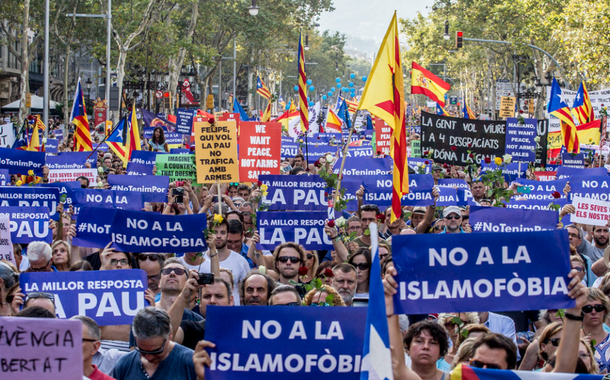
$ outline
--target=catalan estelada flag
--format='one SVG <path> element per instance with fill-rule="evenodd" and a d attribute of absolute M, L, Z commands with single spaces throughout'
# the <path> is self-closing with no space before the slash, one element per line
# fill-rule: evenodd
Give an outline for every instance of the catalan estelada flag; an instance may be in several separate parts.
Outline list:
<path fill-rule="evenodd" d="M 110 149 L 112 149 L 122 161 L 125 168 L 130 158 L 131 151 L 128 145 L 125 144 L 123 139 L 124 129 L 128 124 L 124 118 L 122 118 L 112 132 L 108 138 L 106 139 L 106 143 Z"/>
<path fill-rule="evenodd" d="M 395 221 L 401 214 L 401 201 L 402 195 L 409 192 L 407 156 L 407 148 L 405 122 L 405 109 L 403 76 L 396 11 L 395 12 L 370 73 L 358 106 L 358 110 L 367 110 L 372 114 L 384 120 L 393 130 L 390 147 L 390 154 L 393 159 L 393 179 L 392 212 L 391 221 Z"/>
<path fill-rule="evenodd" d="M 464 118 L 471 119 L 476 119 L 475 113 L 469 108 L 465 100 L 464 103 L 463 110 Z"/>
<path fill-rule="evenodd" d="M 270 91 L 258 75 L 257 77 L 257 93 L 266 98 L 266 99 L 270 99 L 271 98 L 271 94 Z"/>
<path fill-rule="evenodd" d="M 436 111 L 437 115 L 447 116 L 448 117 L 450 116 L 444 108 L 444 107 L 437 103 L 436 106 Z"/>
<path fill-rule="evenodd" d="M 307 80 L 306 76 L 305 65 L 304 50 L 302 42 L 302 33 L 299 37 L 298 54 L 298 86 L 299 98 L 300 120 L 301 131 L 305 132 L 309 130 L 309 115 L 308 111 L 307 90 L 307 86 L 306 84 Z"/>
<path fill-rule="evenodd" d="M 74 151 L 93 151 L 92 142 L 86 110 L 85 106 L 85 102 L 82 90 L 81 82 L 79 78 L 75 94 L 72 111 L 71 110 L 70 122 L 76 126 L 76 129 L 74 135 Z"/>
<path fill-rule="evenodd" d="M 329 107 L 326 119 L 325 127 L 325 131 L 326 133 L 330 133 L 334 131 L 341 133 L 342 129 L 342 125 L 343 123 L 342 121 L 332 109 L 333 108 Z"/>
<path fill-rule="evenodd" d="M 432 73 L 414 62 L 412 62 L 411 83 L 411 94 L 421 94 L 425 95 L 442 106 L 445 107 L 444 96 L 450 89 L 450 85 L 442 80 Z"/>
<path fill-rule="evenodd" d="M 592 106 L 586 86 L 584 80 L 580 85 L 573 104 L 572 111 L 581 125 L 588 123 L 594 120 L 594 114 L 592 108 Z"/>
<path fill-rule="evenodd" d="M 352 101 L 345 99 L 344 100 L 348 107 L 348 112 L 353 113 L 358 109 L 358 101 Z"/>
<path fill-rule="evenodd" d="M 579 153 L 580 148 L 578 139 L 577 130 L 575 125 L 569 108 L 566 102 L 559 85 L 555 78 L 553 78 L 551 92 L 548 107 L 548 113 L 560 119 L 563 143 L 568 153 Z"/>

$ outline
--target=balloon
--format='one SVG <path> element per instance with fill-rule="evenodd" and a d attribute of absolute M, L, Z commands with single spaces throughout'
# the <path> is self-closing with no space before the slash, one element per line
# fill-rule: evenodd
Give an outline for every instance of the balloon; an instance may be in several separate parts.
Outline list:
<path fill-rule="evenodd" d="M 333 92 L 331 91 L 328 92 L 328 97 L 332 97 L 333 96 Z"/>
<path fill-rule="evenodd" d="M 335 91 L 335 87 L 331 87 L 330 91 L 331 90 L 334 94 Z"/>
<path fill-rule="evenodd" d="M 336 83 L 340 83 L 341 81 L 341 77 L 340 79 L 339 77 L 335 79 Z"/>
<path fill-rule="evenodd" d="M 337 86 L 337 88 L 341 89 L 342 88 L 342 84 L 340 83 L 338 83 Z"/>
<path fill-rule="evenodd" d="M 324 94 L 322 97 L 323 100 L 326 100 L 327 98 L 326 94 L 325 96 Z"/>
<path fill-rule="evenodd" d="M 354 79 L 356 75 L 353 73 L 351 73 L 350 76 L 351 79 Z"/>
<path fill-rule="evenodd" d="M 311 85 L 312 84 L 312 80 L 310 79 L 306 81 L 307 85 Z"/>
<path fill-rule="evenodd" d="M 314 106 L 315 103 L 312 101 L 310 101 L 309 104 L 309 106 Z"/>
<path fill-rule="evenodd" d="M 294 91 L 298 91 L 299 89 L 298 85 L 297 87 L 296 85 L 294 88 Z"/>
<path fill-rule="evenodd" d="M 290 109 L 290 105 L 288 103 L 285 107 L 286 110 L 289 110 Z"/>
<path fill-rule="evenodd" d="M 367 81 L 367 77 L 365 76 L 363 76 L 362 79 L 363 82 L 366 82 Z"/>
<path fill-rule="evenodd" d="M 350 82 L 348 83 L 349 87 L 354 87 L 354 83 L 352 82 Z"/>
<path fill-rule="evenodd" d="M 315 89 L 315 87 L 314 86 L 310 86 L 309 89 L 309 91 L 313 92 Z"/>

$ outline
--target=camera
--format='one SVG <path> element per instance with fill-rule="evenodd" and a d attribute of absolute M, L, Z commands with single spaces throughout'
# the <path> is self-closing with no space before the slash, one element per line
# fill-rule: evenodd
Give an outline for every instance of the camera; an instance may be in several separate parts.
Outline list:
<path fill-rule="evenodd" d="M 184 195 L 183 197 L 184 192 L 184 188 L 180 187 L 172 189 L 172 196 L 176 197 L 175 198 L 175 203 L 183 203 Z"/>
<path fill-rule="evenodd" d="M 214 284 L 214 274 L 210 273 L 198 273 L 199 279 L 198 277 L 198 281 L 197 281 L 199 285 L 207 285 Z"/>

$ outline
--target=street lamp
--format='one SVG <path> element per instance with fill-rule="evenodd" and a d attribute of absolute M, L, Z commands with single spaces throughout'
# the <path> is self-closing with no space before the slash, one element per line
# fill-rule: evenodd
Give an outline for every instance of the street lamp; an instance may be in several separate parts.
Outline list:
<path fill-rule="evenodd" d="M 309 46 L 308 39 L 309 39 L 308 34 L 306 34 L 305 39 L 305 44 L 304 48 L 306 51 L 309 50 Z"/>
<path fill-rule="evenodd" d="M 259 10 L 259 9 L 256 4 L 256 0 L 252 0 L 251 6 L 249 7 L 249 11 L 250 15 L 255 16 L 258 14 Z"/>
<path fill-rule="evenodd" d="M 449 24 L 447 19 L 445 22 L 445 32 L 443 36 L 444 40 L 448 40 L 450 39 L 449 30 Z"/>
<path fill-rule="evenodd" d="M 88 92 L 88 98 L 90 98 L 90 91 L 92 83 L 91 79 L 89 77 L 86 82 L 87 94 Z"/>

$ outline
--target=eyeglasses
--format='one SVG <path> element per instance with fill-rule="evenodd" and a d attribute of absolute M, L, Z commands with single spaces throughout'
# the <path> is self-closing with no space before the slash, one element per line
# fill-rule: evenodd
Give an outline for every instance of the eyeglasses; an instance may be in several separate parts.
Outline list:
<path fill-rule="evenodd" d="M 307 259 L 307 260 L 311 260 L 314 256 L 313 254 L 308 254 L 306 255 Z"/>
<path fill-rule="evenodd" d="M 95 342 L 99 341 L 97 339 L 93 339 L 83 338 L 82 341 L 85 342 Z"/>
<path fill-rule="evenodd" d="M 161 354 L 164 351 L 167 340 L 167 337 L 163 342 L 162 346 L 158 349 L 150 351 L 143 350 L 141 349 L 137 346 L 136 345 L 135 350 L 142 354 L 155 355 Z"/>
<path fill-rule="evenodd" d="M 301 261 L 299 257 L 289 256 L 281 256 L 283 257 L 278 257 L 278 259 L 277 260 L 282 263 L 286 263 L 289 261 L 294 264 L 298 263 Z"/>
<path fill-rule="evenodd" d="M 155 254 L 150 254 L 148 255 L 140 255 L 138 256 L 138 260 L 143 261 L 149 260 L 154 261 L 158 261 L 161 257 L 161 255 Z"/>
<path fill-rule="evenodd" d="M 577 271 L 578 272 L 583 272 L 584 268 L 580 267 L 576 266 L 578 267 L 571 268 Z"/>
<path fill-rule="evenodd" d="M 315 302 L 311 303 L 311 306 L 317 306 L 321 307 L 330 306 L 330 304 L 326 302 L 324 302 L 318 303 Z"/>
<path fill-rule="evenodd" d="M 598 313 L 605 311 L 605 307 L 603 305 L 599 304 L 595 305 L 586 305 L 582 307 L 582 312 L 586 313 L 586 314 L 590 313 L 594 310 Z"/>
<path fill-rule="evenodd" d="M 561 339 L 562 338 L 551 338 L 553 339 L 548 339 L 544 342 L 546 343 L 550 342 L 553 346 L 558 347 L 560 343 Z"/>
<path fill-rule="evenodd" d="M 39 272 L 46 271 L 51 260 L 49 260 L 43 267 L 35 268 L 31 266 L 30 266 L 29 270 L 33 272 Z"/>
<path fill-rule="evenodd" d="M 45 292 L 31 292 L 26 295 L 26 304 L 29 299 L 33 299 L 44 298 L 51 300 L 55 305 L 55 299 L 54 294 Z"/>
<path fill-rule="evenodd" d="M 434 229 L 436 231 L 440 231 L 444 229 L 444 226 L 435 226 Z"/>
<path fill-rule="evenodd" d="M 298 302 L 289 302 L 291 303 L 281 304 L 275 304 L 272 306 L 299 306 L 302 304 Z"/>
<path fill-rule="evenodd" d="M 156 274 L 158 275 L 147 276 L 147 278 L 150 282 L 150 280 L 155 281 L 159 280 L 160 278 L 160 274 Z"/>
<path fill-rule="evenodd" d="M 480 368 L 495 369 L 501 369 L 499 365 L 495 364 L 482 362 L 477 360 L 471 359 L 469 363 L 471 367 Z"/>
<path fill-rule="evenodd" d="M 461 216 L 454 214 L 451 215 L 448 215 L 448 216 L 444 218 L 450 220 L 457 219 L 455 220 L 460 219 L 461 219 Z"/>
<path fill-rule="evenodd" d="M 359 263 L 357 264 L 353 264 L 353 266 L 360 270 L 366 270 L 370 268 L 370 266 L 366 263 Z"/>
<path fill-rule="evenodd" d="M 169 267 L 170 268 L 166 268 L 162 269 L 161 273 L 164 275 L 170 275 L 173 271 L 177 276 L 181 276 L 185 274 L 186 272 L 185 270 L 181 268 Z"/>
<path fill-rule="evenodd" d="M 110 260 L 110 264 L 111 266 L 115 266 L 119 264 L 120 264 L 123 266 L 129 265 L 128 264 L 128 260 L 126 259 L 112 259 Z"/>

